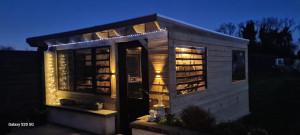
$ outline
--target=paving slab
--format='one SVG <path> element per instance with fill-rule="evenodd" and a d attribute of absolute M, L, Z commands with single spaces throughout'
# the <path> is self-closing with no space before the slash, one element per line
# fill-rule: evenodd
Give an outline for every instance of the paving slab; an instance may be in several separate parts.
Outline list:
<path fill-rule="evenodd" d="M 13 127 L 10 133 L 6 134 L 9 135 L 94 135 L 91 133 L 89 133 L 75 129 L 69 128 L 54 124 L 50 123 L 46 123 L 48 124 L 38 126 L 36 127 Z"/>

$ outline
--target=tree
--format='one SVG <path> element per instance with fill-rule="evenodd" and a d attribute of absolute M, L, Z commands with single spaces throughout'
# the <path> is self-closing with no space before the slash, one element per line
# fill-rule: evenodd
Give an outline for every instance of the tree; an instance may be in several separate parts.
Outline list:
<path fill-rule="evenodd" d="M 257 31 L 255 29 L 255 25 L 254 21 L 250 20 L 249 22 L 248 20 L 245 27 L 243 23 L 238 24 L 240 25 L 238 26 L 242 29 L 241 30 L 242 37 L 250 40 L 250 42 L 254 42 L 256 41 L 256 37 Z"/>
<path fill-rule="evenodd" d="M 0 45 L 0 50 L 7 50 L 12 51 L 16 49 L 10 46 L 8 46 Z"/>
<path fill-rule="evenodd" d="M 223 23 L 216 31 L 229 35 L 233 35 L 249 39 L 249 53 L 258 52 L 262 53 L 266 53 L 276 55 L 282 57 L 290 57 L 295 56 L 293 52 L 294 52 L 295 46 L 291 45 L 292 37 L 292 31 L 295 28 L 300 31 L 300 23 L 297 27 L 293 27 L 295 23 L 293 19 L 283 18 L 285 19 L 280 19 L 272 17 L 264 18 L 260 20 L 256 21 L 250 20 L 245 23 L 240 23 L 238 26 L 238 30 L 236 30 L 236 26 L 232 23 Z M 300 38 L 299 41 L 300 43 Z"/>
<path fill-rule="evenodd" d="M 251 21 L 247 21 L 246 26 L 244 23 L 240 23 L 239 26 L 240 32 L 242 37 L 246 39 L 249 39 L 249 50 L 250 54 L 252 52 L 257 52 L 258 50 L 258 46 L 256 42 L 256 38 L 257 30 L 255 30 L 255 25 L 254 21 L 250 20 Z"/>
<path fill-rule="evenodd" d="M 299 21 L 299 25 L 295 28 L 298 29 L 299 34 L 300 32 L 300 23 Z M 298 40 L 299 44 L 300 42 L 300 37 Z"/>
<path fill-rule="evenodd" d="M 300 49 L 297 53 L 297 58 L 300 59 Z"/>
<path fill-rule="evenodd" d="M 220 25 L 220 26 L 216 31 L 229 35 L 234 35 L 236 32 L 236 26 L 232 23 L 224 23 Z"/>
<path fill-rule="evenodd" d="M 291 28 L 294 24 L 294 23 L 293 19 L 289 19 L 285 18 L 286 19 L 270 18 L 264 18 L 260 21 L 258 21 L 259 27 L 259 37 L 263 48 L 262 48 L 265 53 L 268 53 L 278 55 L 284 57 L 290 57 L 292 54 L 292 48 L 290 42 L 291 44 L 292 39 Z"/>

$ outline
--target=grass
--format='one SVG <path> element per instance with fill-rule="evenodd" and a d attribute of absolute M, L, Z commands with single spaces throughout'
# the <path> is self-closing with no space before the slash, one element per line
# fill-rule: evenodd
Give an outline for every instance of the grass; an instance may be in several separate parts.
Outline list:
<path fill-rule="evenodd" d="M 272 135 L 300 135 L 300 75 L 296 73 L 257 73 L 253 74 L 249 74 L 249 92 L 250 110 L 252 114 L 238 121 L 250 127 L 260 127 L 265 129 Z"/>

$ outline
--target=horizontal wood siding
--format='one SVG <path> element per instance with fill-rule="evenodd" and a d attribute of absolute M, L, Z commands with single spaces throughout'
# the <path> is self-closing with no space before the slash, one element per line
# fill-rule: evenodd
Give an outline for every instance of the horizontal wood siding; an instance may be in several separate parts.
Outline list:
<path fill-rule="evenodd" d="M 243 41 L 239 42 L 232 41 L 215 38 L 204 37 L 195 33 L 190 32 L 186 30 L 178 30 L 172 29 L 169 33 L 169 62 L 170 66 L 169 70 L 170 74 L 170 99 L 171 113 L 179 115 L 182 110 L 190 105 L 195 105 L 201 107 L 210 111 L 216 116 L 218 121 L 227 120 L 234 120 L 244 115 L 249 113 L 248 88 L 248 61 L 247 42 Z M 180 45 L 204 47 L 208 48 L 207 49 L 207 90 L 195 92 L 182 95 L 176 95 L 176 72 L 173 68 L 175 64 L 175 56 L 172 54 L 174 47 Z M 246 79 L 236 82 L 232 82 L 232 50 L 240 50 L 245 51 L 246 57 Z"/>
<path fill-rule="evenodd" d="M 149 93 L 150 105 L 150 109 L 152 109 L 153 105 L 158 103 L 158 99 L 162 98 L 164 104 L 168 109 L 169 107 L 169 94 L 165 92 L 169 92 L 170 87 L 169 80 L 169 65 L 168 58 L 169 60 L 168 51 L 168 40 L 166 39 L 162 39 L 156 40 L 158 39 L 154 40 L 149 40 L 148 43 L 148 55 L 149 63 L 148 67 L 149 71 Z M 157 70 L 161 71 L 160 75 L 162 76 L 160 78 L 156 77 L 156 70 Z M 160 93 L 158 93 L 162 91 L 162 87 L 165 87 L 164 91 L 165 93 L 164 94 Z M 161 84 L 159 85 L 154 85 L 156 84 Z"/>

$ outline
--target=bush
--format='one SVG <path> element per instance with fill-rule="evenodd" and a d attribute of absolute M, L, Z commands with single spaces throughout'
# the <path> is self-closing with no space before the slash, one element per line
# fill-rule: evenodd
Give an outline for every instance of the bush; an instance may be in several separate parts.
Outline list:
<path fill-rule="evenodd" d="M 247 127 L 245 125 L 234 122 L 226 122 L 222 123 L 218 123 L 220 124 L 216 125 L 215 134 L 220 135 L 247 135 L 248 131 L 249 131 Z"/>
<path fill-rule="evenodd" d="M 175 115 L 169 114 L 167 114 L 165 118 L 160 119 L 158 122 L 158 124 L 172 126 L 182 127 L 182 123 L 179 119 L 175 118 Z"/>
<path fill-rule="evenodd" d="M 216 135 L 269 135 L 269 134 L 265 129 L 259 128 L 255 128 L 247 126 L 238 121 L 232 122 L 225 122 L 217 124 L 216 125 L 216 120 L 215 118 L 210 112 L 198 107 L 194 106 L 189 106 L 180 113 L 181 120 L 177 119 L 174 115 L 168 114 L 167 114 L 165 118 L 160 119 L 156 119 L 156 122 L 161 125 L 174 126 L 182 127 L 200 132 L 204 132 Z"/>
<path fill-rule="evenodd" d="M 218 126 L 217 124 L 214 132 L 216 135 L 269 135 L 269 134 L 265 129 L 259 128 L 250 128 L 246 126 L 243 124 L 236 122 L 227 122 L 223 123 L 219 123 Z"/>
<path fill-rule="evenodd" d="M 183 124 L 183 126 L 189 129 L 194 130 L 201 132 L 211 132 L 215 125 L 216 120 L 215 118 L 210 112 L 198 107 L 194 106 L 190 106 L 188 107 L 182 111 L 181 116 L 180 114 Z"/>
<path fill-rule="evenodd" d="M 269 135 L 269 134 L 265 129 L 259 128 L 254 128 L 250 130 L 247 135 Z"/>

